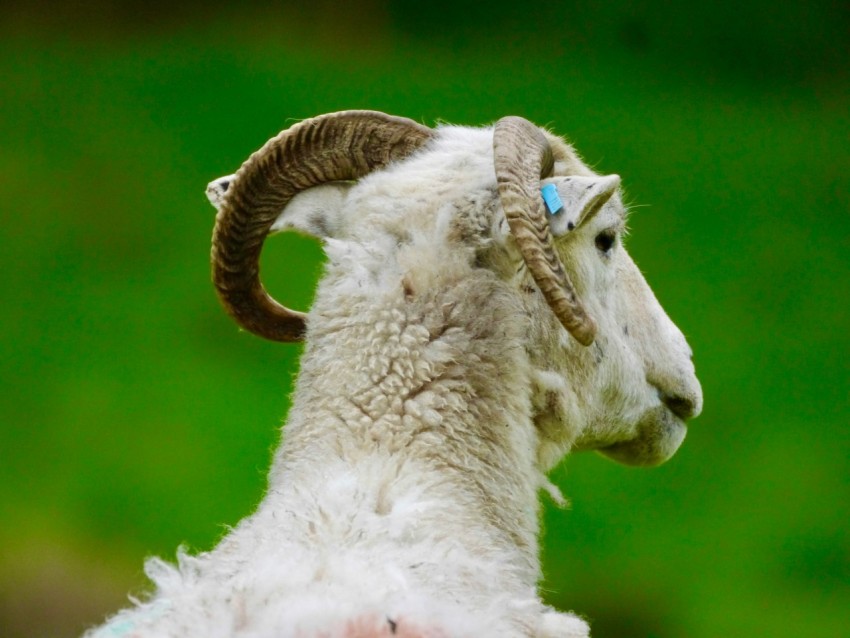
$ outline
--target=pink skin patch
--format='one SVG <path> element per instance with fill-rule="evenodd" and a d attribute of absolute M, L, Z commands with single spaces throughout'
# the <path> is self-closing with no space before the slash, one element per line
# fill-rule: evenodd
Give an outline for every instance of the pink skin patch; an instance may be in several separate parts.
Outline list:
<path fill-rule="evenodd" d="M 382 618 L 373 615 L 355 619 L 347 622 L 341 633 L 325 633 L 317 634 L 314 638 L 448 638 L 448 634 L 437 628 L 423 628 L 415 626 L 407 622 L 402 618 Z"/>

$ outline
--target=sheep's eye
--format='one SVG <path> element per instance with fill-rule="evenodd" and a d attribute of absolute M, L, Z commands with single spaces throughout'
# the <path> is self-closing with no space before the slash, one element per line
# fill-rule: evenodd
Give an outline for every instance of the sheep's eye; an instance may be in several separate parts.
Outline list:
<path fill-rule="evenodd" d="M 604 231 L 598 234 L 595 239 L 595 244 L 598 250 L 604 253 L 608 253 L 613 247 L 616 241 L 616 232 L 610 231 Z"/>

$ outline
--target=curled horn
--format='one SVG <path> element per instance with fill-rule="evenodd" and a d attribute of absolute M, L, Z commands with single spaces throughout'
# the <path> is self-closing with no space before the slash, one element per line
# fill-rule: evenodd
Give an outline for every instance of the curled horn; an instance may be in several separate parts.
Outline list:
<path fill-rule="evenodd" d="M 267 339 L 290 342 L 302 340 L 306 329 L 306 315 L 288 308 L 271 298 L 262 285 L 259 276 L 259 257 L 270 228 L 288 202 L 300 191 L 328 181 L 357 179 L 396 160 L 402 159 L 420 147 L 432 137 L 432 130 L 411 120 L 371 111 L 342 111 L 305 120 L 280 133 L 244 162 L 229 186 L 217 215 L 212 240 L 212 279 L 220 299 L 228 313 L 244 328 Z"/>
<path fill-rule="evenodd" d="M 595 324 L 580 302 L 555 250 L 540 191 L 540 180 L 551 174 L 554 162 L 548 141 L 540 129 L 524 118 L 512 116 L 503 118 L 496 123 L 494 134 L 494 160 L 500 200 L 508 223 L 520 251 L 538 287 L 562 324 L 578 342 L 586 346 L 593 342 L 596 330 Z"/>

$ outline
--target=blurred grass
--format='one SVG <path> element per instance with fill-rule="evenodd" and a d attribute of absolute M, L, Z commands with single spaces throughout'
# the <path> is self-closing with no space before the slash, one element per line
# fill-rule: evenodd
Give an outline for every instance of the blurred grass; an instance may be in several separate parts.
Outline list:
<path fill-rule="evenodd" d="M 629 247 L 663 304 L 691 340 L 707 404 L 679 455 L 660 469 L 636 472 L 585 454 L 571 457 L 554 475 L 574 504 L 570 512 L 546 509 L 545 587 L 551 603 L 590 615 L 596 637 L 840 636 L 850 629 L 850 533 L 847 528 L 850 476 L 848 305 L 848 75 L 841 60 L 846 50 L 846 10 L 825 2 L 764 12 L 742 7 L 738 23 L 723 22 L 736 7 L 661 10 L 653 4 L 617 4 L 613 10 L 545 7 L 537 25 L 560 20 L 561 30 L 516 26 L 517 10 L 472 21 L 473 5 L 465 0 L 422 10 L 403 3 L 370 3 L 382 28 L 366 33 L 355 11 L 322 17 L 297 4 L 279 13 L 211 11 L 200 21 L 137 29 L 58 12 L 52 20 L 19 12 L 0 38 L 0 224 L 6 313 L 0 314 L 0 636 L 69 636 L 121 604 L 125 591 L 142 588 L 141 558 L 153 553 L 171 556 L 178 543 L 205 550 L 257 503 L 297 365 L 298 350 L 240 334 L 218 308 L 207 274 L 212 212 L 202 193 L 208 179 L 231 172 L 266 139 L 299 118 L 344 108 L 375 108 L 425 122 L 486 123 L 508 113 L 527 116 L 568 136 L 598 170 L 621 173 L 635 210 Z M 272 239 L 263 266 L 270 289 L 301 307 L 308 305 L 321 260 L 319 248 L 303 238 Z"/>

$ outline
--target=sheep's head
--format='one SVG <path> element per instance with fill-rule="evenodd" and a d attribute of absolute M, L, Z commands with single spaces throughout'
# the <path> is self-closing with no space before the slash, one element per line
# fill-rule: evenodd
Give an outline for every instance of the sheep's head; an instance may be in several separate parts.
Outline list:
<path fill-rule="evenodd" d="M 306 316 L 276 303 L 260 285 L 258 259 L 265 237 L 272 231 L 293 228 L 326 239 L 404 235 L 406 226 L 439 242 L 450 242 L 468 258 L 470 268 L 486 268 L 513 290 L 527 326 L 525 347 L 533 374 L 534 418 L 540 433 L 539 463 L 546 469 L 570 449 L 597 449 L 622 463 L 654 465 L 672 456 L 685 436 L 685 420 L 700 413 L 702 397 L 685 338 L 666 315 L 621 243 L 625 220 L 617 176 L 598 176 L 587 168 L 567 143 L 518 117 L 503 118 L 493 129 L 426 128 L 409 120 L 366 111 L 348 111 L 309 119 L 276 136 L 246 162 L 237 174 L 213 181 L 206 192 L 219 211 L 213 238 L 213 280 L 225 308 L 244 328 L 272 340 L 295 341 L 304 337 Z M 551 184 L 557 189 L 564 206 L 547 216 L 539 190 Z"/>
<path fill-rule="evenodd" d="M 619 193 L 620 178 L 616 175 L 598 176 L 589 171 L 565 142 L 552 136 L 549 140 L 556 159 L 553 175 L 541 183 L 555 185 L 565 206 L 549 218 L 556 249 L 594 330 L 593 342 L 584 348 L 539 321 L 533 325 L 541 347 L 537 355 L 540 369 L 551 370 L 554 374 L 541 373 L 538 384 L 538 426 L 542 433 L 541 462 L 545 467 L 556 462 L 567 449 L 597 449 L 611 458 L 630 465 L 658 465 L 674 454 L 686 435 L 685 421 L 698 415 L 702 408 L 702 391 L 694 371 L 691 350 L 679 328 L 668 317 L 623 245 L 626 211 Z M 542 311 L 539 295 L 528 295 L 527 300 L 534 314 Z"/>

